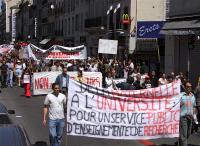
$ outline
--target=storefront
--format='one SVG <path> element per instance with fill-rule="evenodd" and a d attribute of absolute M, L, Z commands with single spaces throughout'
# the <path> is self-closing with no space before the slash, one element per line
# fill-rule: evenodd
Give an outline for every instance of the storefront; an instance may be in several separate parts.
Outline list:
<path fill-rule="evenodd" d="M 164 55 L 165 46 L 164 35 L 162 35 L 161 36 L 160 31 L 163 26 L 165 22 L 163 21 L 139 21 L 137 24 L 137 44 L 135 52 L 133 57 L 135 62 L 139 63 L 146 62 L 146 63 L 149 67 L 149 71 L 151 72 L 152 71 L 163 72 L 164 70 L 164 59 L 165 53 Z"/>
<path fill-rule="evenodd" d="M 190 0 L 188 5 L 188 0 L 171 0 L 170 3 L 170 10 L 168 22 L 166 22 L 162 29 L 161 33 L 166 35 L 165 36 L 165 72 L 168 73 L 174 71 L 175 73 L 182 72 L 187 76 L 194 86 L 196 86 L 198 78 L 200 74 L 200 69 L 199 65 L 200 57 L 199 59 L 200 53 L 200 36 L 199 38 L 200 32 L 200 11 L 199 13 L 200 5 L 199 0 Z"/>

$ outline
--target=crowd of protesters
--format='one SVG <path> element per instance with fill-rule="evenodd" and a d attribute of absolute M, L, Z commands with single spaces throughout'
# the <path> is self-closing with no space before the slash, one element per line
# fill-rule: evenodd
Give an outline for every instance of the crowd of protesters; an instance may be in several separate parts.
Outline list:
<path fill-rule="evenodd" d="M 139 63 L 136 63 L 131 60 L 105 59 L 107 58 L 89 58 L 86 60 L 73 60 L 63 61 L 43 60 L 37 61 L 26 59 L 19 59 L 17 52 L 12 52 L 4 56 L 1 57 L 0 69 L 0 73 L 1 85 L 2 88 L 13 87 L 13 85 L 20 86 L 24 88 L 25 96 L 29 98 L 31 96 L 32 76 L 34 72 L 55 71 L 63 71 L 67 81 L 68 79 L 66 75 L 68 71 L 78 71 L 78 75 L 75 79 L 78 81 L 83 82 L 83 77 L 82 72 L 101 72 L 103 77 L 102 81 L 103 81 L 102 85 L 109 90 L 137 90 L 157 87 L 163 85 L 170 83 L 178 79 L 181 83 L 181 92 L 183 92 L 182 101 L 183 105 L 181 105 L 182 111 L 185 111 L 186 108 L 190 109 L 197 106 L 196 110 L 200 113 L 200 81 L 194 91 L 193 93 L 191 89 L 191 84 L 187 80 L 187 76 L 180 72 L 176 76 L 174 71 L 167 75 L 164 73 L 159 73 L 158 71 L 150 69 L 148 65 L 143 61 Z M 182 129 L 184 134 L 185 129 L 188 130 L 187 126 L 190 126 L 188 120 L 187 114 L 184 114 L 181 118 Z M 180 143 L 186 144 L 188 136 L 180 135 Z M 184 102 L 187 100 L 188 101 L 187 97 L 191 97 L 190 99 L 191 103 L 190 107 L 184 106 Z M 56 80 L 56 83 L 61 87 L 63 91 L 67 88 L 67 84 L 63 87 L 59 83 L 59 75 Z M 121 82 L 116 82 L 117 79 L 126 79 Z M 198 122 L 200 122 L 200 117 L 198 114 Z M 189 114 L 193 116 L 193 111 Z M 62 75 L 60 78 L 62 81 Z"/>
<path fill-rule="evenodd" d="M 29 77 L 31 82 L 31 77 L 34 72 L 53 71 L 61 71 L 65 67 L 69 71 L 76 71 L 80 70 L 90 72 L 101 72 L 103 77 L 102 84 L 104 88 L 112 89 L 125 90 L 136 90 L 156 87 L 162 85 L 173 82 L 175 80 L 180 79 L 183 85 L 187 81 L 187 77 L 180 73 L 176 75 L 172 71 L 168 76 L 164 73 L 159 73 L 155 70 L 150 70 L 144 61 L 140 63 L 135 63 L 131 60 L 126 61 L 126 60 L 109 59 L 101 58 L 103 59 L 95 58 L 89 58 L 86 60 L 79 60 L 57 61 L 52 60 L 48 61 L 44 60 L 38 61 L 20 59 L 12 54 L 3 57 L 0 65 L 1 81 L 1 88 L 9 87 L 13 87 L 13 80 L 19 86 L 21 86 L 25 78 L 27 83 Z M 115 80 L 118 79 L 122 79 L 122 78 L 127 80 L 124 82 L 116 83 Z M 26 76 L 30 74 L 30 77 Z"/>

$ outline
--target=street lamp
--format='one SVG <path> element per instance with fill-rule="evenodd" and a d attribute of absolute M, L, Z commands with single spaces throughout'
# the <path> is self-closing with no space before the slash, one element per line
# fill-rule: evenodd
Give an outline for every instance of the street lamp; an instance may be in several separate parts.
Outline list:
<path fill-rule="evenodd" d="M 119 4 L 118 2 L 117 8 L 114 9 L 114 13 L 118 12 L 117 11 L 121 6 L 120 2 Z"/>
<path fill-rule="evenodd" d="M 111 5 L 107 11 L 107 17 L 109 14 L 109 25 L 108 23 L 109 27 L 108 27 L 111 32 L 112 30 L 112 35 L 111 39 L 115 39 L 115 30 L 114 32 L 115 27 L 114 26 L 113 15 L 117 13 L 118 9 L 122 6 L 121 5 L 119 2 L 116 7 L 115 6 L 115 10 L 113 4 Z"/>
<path fill-rule="evenodd" d="M 54 4 L 51 4 L 50 7 L 53 11 L 55 7 Z"/>

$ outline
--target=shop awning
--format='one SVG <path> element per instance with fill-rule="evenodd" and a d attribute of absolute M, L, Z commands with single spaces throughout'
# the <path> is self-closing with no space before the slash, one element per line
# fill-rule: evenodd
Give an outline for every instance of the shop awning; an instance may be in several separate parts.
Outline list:
<path fill-rule="evenodd" d="M 43 45 L 44 45 L 48 43 L 51 39 L 44 39 L 39 43 Z"/>
<path fill-rule="evenodd" d="M 176 21 L 166 22 L 160 32 L 160 34 L 171 35 L 185 35 L 196 34 L 200 34 L 200 19 L 195 19 L 197 20 L 192 20 Z"/>

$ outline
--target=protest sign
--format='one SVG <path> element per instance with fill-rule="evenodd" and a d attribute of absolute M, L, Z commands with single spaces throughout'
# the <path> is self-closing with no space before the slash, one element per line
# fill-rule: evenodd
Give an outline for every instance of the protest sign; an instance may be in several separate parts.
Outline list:
<path fill-rule="evenodd" d="M 98 53 L 107 54 L 117 54 L 118 44 L 118 40 L 113 40 L 99 39 Z"/>
<path fill-rule="evenodd" d="M 155 88 L 140 90 L 135 90 L 125 91 L 115 90 L 111 92 L 105 89 L 92 87 L 92 86 L 70 80 L 69 85 L 67 113 L 67 124 L 66 128 L 67 135 L 93 137 L 97 138 L 114 139 L 127 139 L 131 140 L 138 139 L 153 139 L 165 137 L 179 137 L 180 104 L 180 83 L 173 83 L 162 86 Z"/>
<path fill-rule="evenodd" d="M 52 92 L 51 85 L 55 82 L 56 78 L 62 72 L 37 72 L 39 73 L 34 73 L 33 78 L 33 95 L 38 95 L 47 94 Z M 99 72 L 83 72 L 83 75 L 85 83 L 90 85 L 95 86 L 102 87 L 102 74 Z M 77 72 L 68 72 L 68 74 L 72 79 L 76 77 L 77 76 Z"/>

